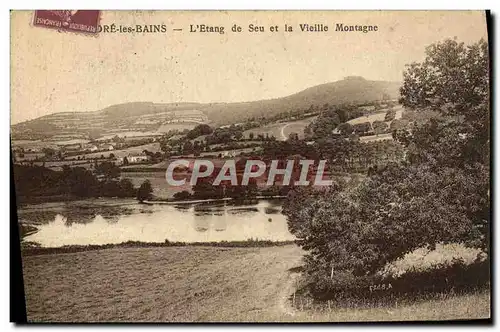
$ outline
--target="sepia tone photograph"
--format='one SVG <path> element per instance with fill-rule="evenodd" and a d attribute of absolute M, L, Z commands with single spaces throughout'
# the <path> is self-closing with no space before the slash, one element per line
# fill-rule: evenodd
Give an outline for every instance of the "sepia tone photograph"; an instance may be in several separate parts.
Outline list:
<path fill-rule="evenodd" d="M 488 11 L 297 11 L 11 10 L 10 15 L 10 99 L 11 199 L 16 204 L 10 222 L 17 242 L 11 244 L 11 253 L 18 250 L 21 294 L 16 298 L 29 323 L 172 323 L 456 322 L 465 321 L 491 322 L 490 64 L 491 17 Z"/>

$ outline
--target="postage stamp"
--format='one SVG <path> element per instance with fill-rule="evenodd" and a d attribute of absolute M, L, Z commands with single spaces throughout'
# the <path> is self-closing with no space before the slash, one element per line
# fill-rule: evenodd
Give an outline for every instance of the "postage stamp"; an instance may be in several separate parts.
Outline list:
<path fill-rule="evenodd" d="M 100 10 L 36 10 L 34 17 L 34 25 L 43 27 L 54 28 L 62 30 L 71 31 L 90 33 L 94 34 L 98 32 L 98 29 Z"/>

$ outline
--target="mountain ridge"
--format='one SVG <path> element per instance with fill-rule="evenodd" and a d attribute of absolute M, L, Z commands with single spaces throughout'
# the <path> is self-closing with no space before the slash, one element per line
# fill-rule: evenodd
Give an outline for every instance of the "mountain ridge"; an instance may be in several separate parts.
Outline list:
<path fill-rule="evenodd" d="M 222 102 L 208 103 L 186 102 L 173 103 L 133 102 L 111 105 L 100 110 L 84 112 L 62 112 L 50 114 L 34 119 L 11 125 L 11 132 L 14 136 L 41 135 L 51 133 L 55 134 L 66 133 L 87 133 L 91 131 L 129 130 L 144 131 L 156 131 L 165 124 L 180 123 L 190 124 L 207 123 L 216 126 L 243 122 L 251 118 L 268 117 L 287 111 L 301 110 L 306 112 L 312 108 L 320 108 L 327 104 L 331 106 L 343 104 L 360 104 L 388 99 L 395 99 L 399 97 L 400 82 L 368 80 L 358 76 L 349 76 L 341 80 L 313 86 L 288 96 L 254 101 L 226 103 Z"/>

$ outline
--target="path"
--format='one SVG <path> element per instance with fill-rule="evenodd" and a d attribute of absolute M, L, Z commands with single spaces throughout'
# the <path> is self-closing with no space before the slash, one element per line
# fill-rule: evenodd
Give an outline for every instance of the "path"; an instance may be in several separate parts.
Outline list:
<path fill-rule="evenodd" d="M 284 130 L 291 124 L 289 123 L 288 123 L 286 124 L 285 125 L 281 127 L 281 133 L 280 131 L 281 137 L 281 139 L 284 141 L 286 141 L 288 138 L 287 134 L 286 136 Z"/>

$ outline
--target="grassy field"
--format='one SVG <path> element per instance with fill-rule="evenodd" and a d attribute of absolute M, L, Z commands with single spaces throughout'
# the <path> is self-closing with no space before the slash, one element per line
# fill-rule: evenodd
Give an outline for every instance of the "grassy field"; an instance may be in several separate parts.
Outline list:
<path fill-rule="evenodd" d="M 368 122 L 372 123 L 376 121 L 384 121 L 388 109 L 383 109 L 385 110 L 381 110 L 376 113 L 360 117 L 348 121 L 346 121 L 352 125 Z M 394 108 L 396 112 L 395 117 L 395 119 L 400 119 L 402 118 L 403 110 L 403 106 L 399 106 Z M 390 125 L 390 121 L 386 122 Z"/>
<path fill-rule="evenodd" d="M 447 320 L 480 319 L 485 319 L 490 317 L 490 293 L 487 291 L 464 295 L 456 295 L 442 294 L 433 299 L 409 305 L 395 305 L 391 307 L 382 306 L 374 307 L 341 308 L 324 306 L 322 310 L 317 309 L 313 310 L 308 309 L 300 310 L 295 312 L 295 320 L 310 322 L 322 321 L 337 322 L 380 321 L 425 321 L 430 320 L 434 321 Z"/>
<path fill-rule="evenodd" d="M 161 151 L 159 142 L 154 142 L 156 143 L 152 143 L 131 147 L 124 149 L 107 151 L 97 152 L 68 157 L 65 159 L 70 160 L 76 160 L 79 156 L 81 159 L 84 155 L 86 159 L 98 158 L 102 155 L 107 159 L 112 152 L 116 157 L 124 157 L 130 154 L 141 154 L 145 150 L 155 153 L 156 152 Z"/>
<path fill-rule="evenodd" d="M 293 244 L 279 247 L 255 248 L 171 247 L 149 248 L 120 248 L 65 254 L 56 254 L 24 257 L 23 262 L 28 321 L 92 322 L 113 321 L 166 321 L 185 322 L 208 321 L 235 321 L 240 322 L 263 321 L 294 321 L 298 322 L 327 321 L 408 320 L 482 318 L 489 317 L 489 292 L 462 296 L 449 295 L 443 298 L 405 306 L 364 308 L 328 308 L 324 310 L 311 310 L 291 305 L 291 300 L 298 274 L 294 268 L 301 265 L 302 250 Z"/>
<path fill-rule="evenodd" d="M 139 187 L 145 180 L 149 180 L 152 186 L 153 190 L 153 194 L 158 197 L 165 198 L 170 198 L 177 192 L 185 190 L 191 191 L 191 187 L 188 183 L 184 186 L 172 186 L 167 183 L 165 171 L 157 171 L 153 172 L 122 172 L 121 176 L 128 179 L 132 182 L 135 187 Z"/>
<path fill-rule="evenodd" d="M 284 140 L 288 139 L 288 135 L 293 132 L 297 133 L 301 139 L 305 137 L 303 132 L 305 127 L 317 118 L 317 116 L 306 118 L 306 119 L 269 124 L 264 126 L 250 129 L 244 132 L 243 134 L 245 138 L 249 138 L 250 133 L 253 133 L 256 138 L 258 134 L 273 136 L 278 140 L 284 141 Z"/>

